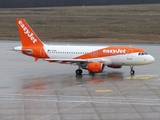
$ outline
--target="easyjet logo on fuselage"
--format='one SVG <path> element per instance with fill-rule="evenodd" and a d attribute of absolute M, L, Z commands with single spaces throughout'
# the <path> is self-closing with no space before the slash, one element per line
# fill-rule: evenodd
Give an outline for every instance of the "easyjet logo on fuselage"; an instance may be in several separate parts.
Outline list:
<path fill-rule="evenodd" d="M 18 21 L 19 26 L 20 25 L 24 32 L 24 34 L 28 35 L 28 36 L 33 43 L 35 44 L 37 41 L 38 40 L 34 38 L 34 34 L 28 30 L 26 26 L 24 25 L 22 21 Z"/>
<path fill-rule="evenodd" d="M 127 53 L 126 52 L 126 49 L 121 50 L 123 49 L 116 49 L 118 50 L 112 49 L 105 49 L 104 48 L 103 53 L 108 54 L 106 53 L 111 54 L 120 54 L 118 53 L 123 54 Z"/>

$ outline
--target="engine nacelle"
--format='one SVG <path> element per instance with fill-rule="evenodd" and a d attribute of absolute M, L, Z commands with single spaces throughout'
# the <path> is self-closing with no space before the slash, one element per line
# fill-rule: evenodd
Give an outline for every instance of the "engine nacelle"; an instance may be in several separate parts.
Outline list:
<path fill-rule="evenodd" d="M 109 65 L 107 66 L 111 68 L 118 69 L 122 67 L 123 66 L 117 65 Z"/>
<path fill-rule="evenodd" d="M 88 63 L 87 66 L 87 70 L 90 72 L 95 73 L 99 73 L 103 72 L 103 70 L 105 66 L 103 63 L 97 62 L 91 62 L 93 63 Z"/>

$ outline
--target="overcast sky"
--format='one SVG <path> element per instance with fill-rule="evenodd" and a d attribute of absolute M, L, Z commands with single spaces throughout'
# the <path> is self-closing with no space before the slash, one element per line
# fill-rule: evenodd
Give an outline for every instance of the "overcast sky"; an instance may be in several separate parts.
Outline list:
<path fill-rule="evenodd" d="M 28 7 L 45 7 L 49 6 L 47 7 L 58 6 L 79 6 L 86 5 L 84 6 L 95 5 L 110 5 L 127 4 L 151 4 L 160 3 L 160 0 L 0 0 L 0 8 L 15 8 L 19 7 L 17 8 Z"/>

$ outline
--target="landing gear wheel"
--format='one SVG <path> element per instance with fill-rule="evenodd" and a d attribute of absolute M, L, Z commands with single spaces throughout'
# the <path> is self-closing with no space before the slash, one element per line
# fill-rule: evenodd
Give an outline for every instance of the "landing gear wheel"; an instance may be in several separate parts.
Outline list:
<path fill-rule="evenodd" d="M 135 73 L 134 69 L 133 71 L 132 69 L 130 72 L 131 75 L 134 75 Z"/>
<path fill-rule="evenodd" d="M 83 71 L 80 69 L 78 69 L 75 71 L 76 75 L 81 75 Z"/>
<path fill-rule="evenodd" d="M 130 66 L 131 69 L 130 74 L 133 75 L 135 74 L 135 72 L 133 68 L 133 66 Z"/>

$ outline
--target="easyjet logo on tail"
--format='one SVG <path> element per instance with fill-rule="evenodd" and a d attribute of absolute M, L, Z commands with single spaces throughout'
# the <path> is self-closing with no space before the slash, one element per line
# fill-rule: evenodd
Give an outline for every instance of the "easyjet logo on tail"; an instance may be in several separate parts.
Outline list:
<path fill-rule="evenodd" d="M 28 36 L 33 43 L 35 44 L 37 41 L 38 40 L 34 38 L 34 34 L 28 30 L 26 26 L 24 25 L 22 21 L 18 21 L 19 26 L 20 25 L 24 32 L 24 34 L 28 35 Z"/>

